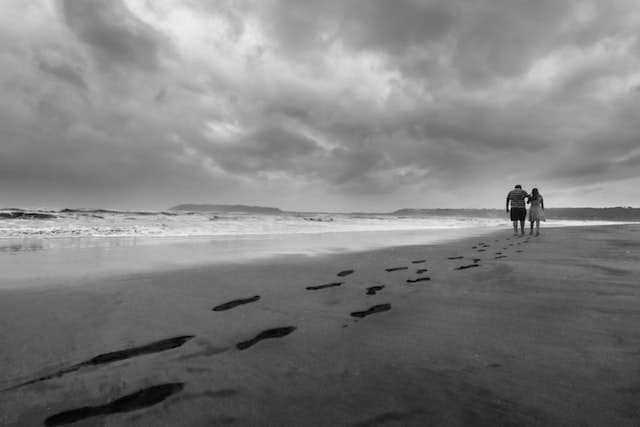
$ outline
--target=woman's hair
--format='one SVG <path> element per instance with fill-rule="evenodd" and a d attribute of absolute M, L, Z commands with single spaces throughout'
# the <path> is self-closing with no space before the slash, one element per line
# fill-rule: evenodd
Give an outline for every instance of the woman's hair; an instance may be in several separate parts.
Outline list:
<path fill-rule="evenodd" d="M 538 199 L 540 197 L 539 190 L 537 188 L 533 188 L 531 192 L 531 199 L 534 200 Z"/>

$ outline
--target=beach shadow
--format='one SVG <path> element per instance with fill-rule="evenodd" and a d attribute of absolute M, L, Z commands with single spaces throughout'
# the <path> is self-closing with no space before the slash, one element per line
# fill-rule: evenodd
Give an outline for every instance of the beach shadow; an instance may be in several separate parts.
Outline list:
<path fill-rule="evenodd" d="M 337 272 L 337 276 L 341 277 L 345 277 L 355 272 L 355 270 L 345 270 L 338 273 Z"/>

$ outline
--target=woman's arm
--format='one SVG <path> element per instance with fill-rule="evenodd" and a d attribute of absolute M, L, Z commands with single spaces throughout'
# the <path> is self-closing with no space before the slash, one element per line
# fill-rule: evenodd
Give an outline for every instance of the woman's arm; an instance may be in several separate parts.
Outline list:
<path fill-rule="evenodd" d="M 544 210 L 544 202 L 543 198 L 542 197 L 540 201 L 541 207 L 541 209 Z"/>

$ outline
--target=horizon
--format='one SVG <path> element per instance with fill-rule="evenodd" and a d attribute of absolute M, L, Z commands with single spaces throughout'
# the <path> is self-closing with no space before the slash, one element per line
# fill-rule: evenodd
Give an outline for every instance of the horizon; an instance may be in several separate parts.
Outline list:
<path fill-rule="evenodd" d="M 117 206 L 121 209 L 155 209 L 176 204 L 175 199 L 222 200 L 230 204 L 278 205 L 289 211 L 388 211 L 400 206 L 471 208 L 499 207 L 514 184 L 535 183 L 549 205 L 585 207 L 625 206 L 640 198 L 640 126 L 640 38 L 640 12 L 633 1 L 466 2 L 461 0 L 337 1 L 266 2 L 253 0 L 239 2 L 112 0 L 40 0 L 32 3 L 13 0 L 0 3 L 0 84 L 5 94 L 0 101 L 0 204 L 22 206 Z"/>
<path fill-rule="evenodd" d="M 481 208 L 455 207 L 426 208 L 422 207 L 401 207 L 395 208 L 385 211 L 380 210 L 376 211 L 358 211 L 354 210 L 348 211 L 318 210 L 286 209 L 278 206 L 237 203 L 180 203 L 168 207 L 151 209 L 135 208 L 136 207 L 126 208 L 118 207 L 72 206 L 56 207 L 48 206 L 0 207 L 0 210 L 13 210 L 38 211 L 38 210 L 55 212 L 66 209 L 91 211 L 98 210 L 121 212 L 165 212 L 170 211 L 176 207 L 182 205 L 201 205 L 224 206 L 238 206 L 256 208 L 262 208 L 277 209 L 284 213 L 317 213 L 340 214 L 391 214 L 403 210 L 427 211 L 450 210 L 491 211 L 504 211 L 504 208 L 492 207 Z M 635 206 L 630 205 L 626 206 L 554 206 L 545 208 L 550 210 L 573 209 L 640 209 L 640 206 Z"/>

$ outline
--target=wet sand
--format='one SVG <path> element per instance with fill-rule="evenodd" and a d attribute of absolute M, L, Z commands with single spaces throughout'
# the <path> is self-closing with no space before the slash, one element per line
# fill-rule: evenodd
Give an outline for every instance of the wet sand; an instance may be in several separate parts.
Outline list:
<path fill-rule="evenodd" d="M 317 256 L 288 256 L 255 261 L 86 279 L 79 285 L 0 290 L 0 425 L 153 426 L 271 425 L 276 426 L 483 426 L 640 425 L 640 331 L 640 225 L 619 226 L 545 229 L 540 237 L 513 238 L 508 230 L 451 243 L 389 248 L 373 251 Z"/>

